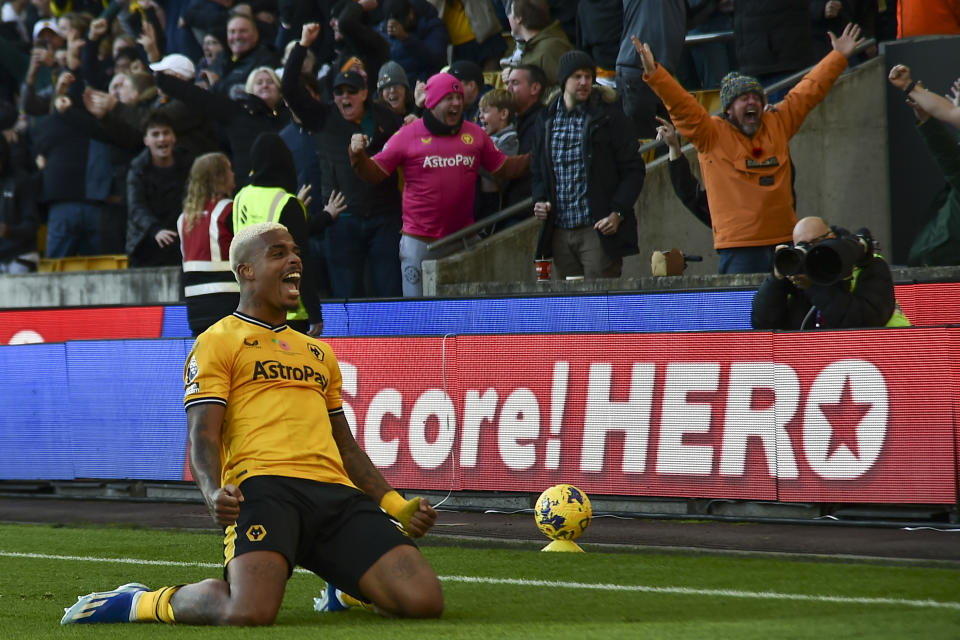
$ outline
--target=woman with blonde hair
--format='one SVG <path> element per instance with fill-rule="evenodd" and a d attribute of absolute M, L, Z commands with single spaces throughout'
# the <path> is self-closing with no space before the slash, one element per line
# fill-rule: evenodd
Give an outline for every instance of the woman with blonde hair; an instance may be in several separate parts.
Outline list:
<path fill-rule="evenodd" d="M 183 260 L 183 283 L 189 324 L 193 335 L 197 336 L 218 320 L 235 310 L 239 302 L 239 286 L 229 266 L 229 249 L 233 234 L 231 218 L 235 183 L 231 162 L 224 153 L 215 152 L 199 156 L 193 163 L 186 186 L 182 212 L 177 222 Z"/>
<path fill-rule="evenodd" d="M 237 186 L 243 188 L 249 181 L 251 167 L 250 150 L 254 140 L 263 132 L 277 133 L 290 122 L 289 112 L 284 103 L 280 89 L 280 80 L 271 67 L 257 67 L 249 73 L 243 89 L 228 97 L 219 93 L 205 89 L 166 73 L 157 74 L 157 87 L 165 94 L 183 101 L 192 109 L 208 114 L 213 119 L 228 142 Z"/>

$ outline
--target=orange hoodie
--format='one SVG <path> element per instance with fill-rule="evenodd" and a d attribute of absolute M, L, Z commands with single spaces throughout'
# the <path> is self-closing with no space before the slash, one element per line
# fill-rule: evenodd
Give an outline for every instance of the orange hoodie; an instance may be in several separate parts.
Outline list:
<path fill-rule="evenodd" d="M 900 0 L 897 7 L 898 27 L 897 37 L 902 38 L 921 35 L 944 34 L 960 34 L 960 0 Z"/>
<path fill-rule="evenodd" d="M 760 128 L 751 139 L 724 118 L 711 115 L 661 66 L 644 78 L 665 104 L 679 133 L 689 139 L 697 150 L 712 220 L 715 249 L 774 245 L 791 240 L 793 227 L 797 221 L 791 181 L 792 170 L 788 142 L 800 127 L 808 113 L 825 97 L 835 81 L 847 66 L 846 56 L 833 50 L 806 75 L 777 106 L 777 112 L 763 112 Z"/>

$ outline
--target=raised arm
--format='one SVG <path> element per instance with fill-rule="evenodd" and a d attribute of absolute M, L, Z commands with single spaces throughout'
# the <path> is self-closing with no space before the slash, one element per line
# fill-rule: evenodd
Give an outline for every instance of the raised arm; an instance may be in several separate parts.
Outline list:
<path fill-rule="evenodd" d="M 291 110 L 300 120 L 307 129 L 316 131 L 321 128 L 332 107 L 316 99 L 308 93 L 301 79 L 301 70 L 307 50 L 320 34 L 321 26 L 317 23 L 308 23 L 303 25 L 301 39 L 291 50 L 284 67 L 284 71 L 281 81 L 281 92 Z"/>
<path fill-rule="evenodd" d="M 163 93 L 180 100 L 192 108 L 211 114 L 216 114 L 217 118 L 227 118 L 231 119 L 244 110 L 234 102 L 226 97 L 203 88 L 165 72 L 157 72 L 155 76 L 157 86 Z"/>
<path fill-rule="evenodd" d="M 531 155 L 529 152 L 521 155 L 508 155 L 499 168 L 490 174 L 496 179 L 505 181 L 524 177 L 530 173 L 531 163 Z"/>
<path fill-rule="evenodd" d="M 107 90 L 110 79 L 98 57 L 99 49 L 103 38 L 107 32 L 109 27 L 107 20 L 99 18 L 92 22 L 89 28 L 86 42 L 81 51 L 81 73 L 87 85 L 99 90 Z"/>
<path fill-rule="evenodd" d="M 657 64 L 649 44 L 640 42 L 636 36 L 630 36 L 634 46 L 640 56 L 644 71 L 643 78 L 651 88 L 664 103 L 677 130 L 691 141 L 699 151 L 707 151 L 712 145 L 716 137 L 716 125 L 704 107 L 669 74 L 662 66 Z"/>
<path fill-rule="evenodd" d="M 330 416 L 333 436 L 350 480 L 362 491 L 373 499 L 390 515 L 395 518 L 402 524 L 405 531 L 414 537 L 421 537 L 436 523 L 437 514 L 427 500 L 418 498 L 406 500 L 390 486 L 355 440 L 344 414 L 340 412 Z"/>
<path fill-rule="evenodd" d="M 221 486 L 220 437 L 221 428 L 226 408 L 218 403 L 208 402 L 190 406 L 187 410 L 189 437 L 189 464 L 195 481 L 214 520 L 221 526 L 227 526 L 235 523 L 239 513 L 239 503 L 244 500 L 239 488 L 233 485 Z"/>
<path fill-rule="evenodd" d="M 373 160 L 366 154 L 366 147 L 368 143 L 368 137 L 364 134 L 353 134 L 349 148 L 350 163 L 356 174 L 366 182 L 377 184 L 387 178 L 388 174 Z"/>
<path fill-rule="evenodd" d="M 343 8 L 338 16 L 338 27 L 345 41 L 352 43 L 354 50 L 366 53 L 365 60 L 370 65 L 369 60 L 387 61 L 390 57 L 390 51 L 389 42 L 363 21 L 363 10 L 357 3 L 349 2 L 344 4 Z"/>
<path fill-rule="evenodd" d="M 671 181 L 675 194 L 689 211 L 695 215 L 699 220 L 709 227 L 711 226 L 711 218 L 705 191 L 697 179 L 693 174 L 686 156 L 682 153 L 680 141 L 672 123 L 658 116 L 657 120 L 661 123 L 657 130 L 657 139 L 665 142 L 669 150 L 669 170 Z"/>
<path fill-rule="evenodd" d="M 920 81 L 912 79 L 910 68 L 905 65 L 896 65 L 889 72 L 888 79 L 891 84 L 905 93 L 905 97 L 914 102 L 933 117 L 960 128 L 960 107 L 957 103 L 930 91 L 925 88 Z M 956 87 L 953 94 L 957 95 Z"/>

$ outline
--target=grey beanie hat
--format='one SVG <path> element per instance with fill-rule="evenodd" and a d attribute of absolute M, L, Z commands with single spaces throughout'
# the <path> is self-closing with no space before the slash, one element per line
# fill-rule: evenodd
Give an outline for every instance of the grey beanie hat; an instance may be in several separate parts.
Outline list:
<path fill-rule="evenodd" d="M 405 86 L 409 91 L 410 87 L 406 73 L 400 64 L 393 60 L 389 60 L 381 66 L 378 74 L 377 91 L 381 91 L 385 88 L 390 86 L 399 84 Z"/>

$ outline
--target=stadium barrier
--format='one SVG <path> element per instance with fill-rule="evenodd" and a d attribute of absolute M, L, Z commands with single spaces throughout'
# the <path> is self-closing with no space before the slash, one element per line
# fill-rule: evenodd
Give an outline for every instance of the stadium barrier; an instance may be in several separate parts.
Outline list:
<path fill-rule="evenodd" d="M 956 505 L 960 414 L 958 367 L 960 328 L 941 327 L 805 333 L 736 332 L 623 334 L 619 333 L 329 338 L 342 366 L 345 410 L 358 441 L 395 487 L 427 490 L 536 492 L 562 480 L 599 495 L 686 497 L 790 502 Z M 0 347 L 0 364 L 8 374 L 0 384 L 7 406 L 0 419 L 0 480 L 103 478 L 107 479 L 188 480 L 182 374 L 190 340 L 98 340 Z"/>
<path fill-rule="evenodd" d="M 641 292 L 605 292 L 558 295 L 488 297 L 465 299 L 414 299 L 328 302 L 324 305 L 325 337 L 442 335 L 455 334 L 608 332 L 619 333 L 734 330 L 749 329 L 750 307 L 755 290 L 716 289 L 699 291 Z M 78 340 L 141 338 L 186 338 L 191 336 L 184 305 L 153 305 L 42 309 L 0 310 L 0 345 Z M 896 285 L 896 297 L 915 326 L 935 326 L 960 323 L 960 282 Z"/>

